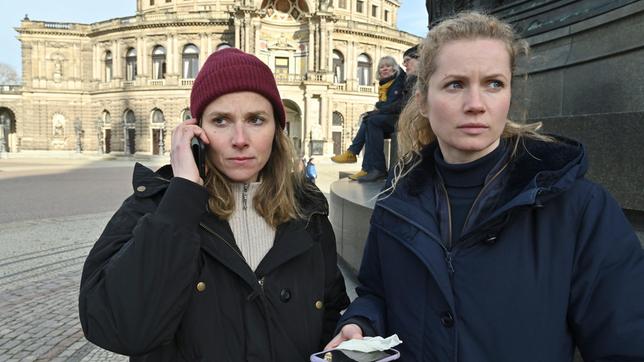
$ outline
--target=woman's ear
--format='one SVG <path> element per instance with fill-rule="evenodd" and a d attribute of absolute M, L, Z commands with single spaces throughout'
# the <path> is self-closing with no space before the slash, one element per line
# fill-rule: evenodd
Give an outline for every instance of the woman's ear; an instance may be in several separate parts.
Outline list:
<path fill-rule="evenodd" d="M 428 118 L 427 106 L 426 102 L 422 97 L 419 91 L 417 90 L 416 89 L 415 96 L 415 100 L 417 103 L 417 107 L 418 105 L 419 112 L 423 117 Z"/>

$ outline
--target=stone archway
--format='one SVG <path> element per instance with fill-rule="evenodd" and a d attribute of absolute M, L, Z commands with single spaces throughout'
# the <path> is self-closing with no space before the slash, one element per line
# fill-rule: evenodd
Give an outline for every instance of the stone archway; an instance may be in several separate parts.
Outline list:
<path fill-rule="evenodd" d="M 15 113 L 11 109 L 4 107 L 0 107 L 0 152 L 15 152 L 17 147 L 16 132 L 16 120 Z"/>

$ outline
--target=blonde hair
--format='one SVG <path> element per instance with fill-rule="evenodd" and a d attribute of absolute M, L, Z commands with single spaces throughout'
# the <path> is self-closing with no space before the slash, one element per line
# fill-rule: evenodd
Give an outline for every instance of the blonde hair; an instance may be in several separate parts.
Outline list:
<path fill-rule="evenodd" d="M 465 11 L 458 14 L 441 22 L 432 28 L 419 46 L 419 55 L 418 76 L 416 84 L 416 89 L 422 102 L 426 102 L 430 78 L 436 70 L 436 60 L 442 46 L 450 42 L 461 40 L 488 39 L 498 40 L 504 43 L 509 54 L 512 74 L 514 74 L 517 58 L 528 54 L 530 45 L 524 40 L 519 38 L 510 25 L 492 16 L 474 11 Z M 429 120 L 421 114 L 418 100 L 411 98 L 399 116 L 397 135 L 398 139 L 400 159 L 394 170 L 393 189 L 398 181 L 419 163 L 419 153 L 422 148 L 435 140 L 436 136 L 431 128 Z M 548 141 L 553 139 L 540 134 L 536 131 L 541 127 L 541 123 L 521 124 L 508 120 L 501 136 L 505 138 L 512 137 L 528 137 Z"/>
<path fill-rule="evenodd" d="M 265 166 L 260 172 L 261 183 L 253 200 L 253 205 L 255 209 L 266 221 L 270 225 L 275 228 L 279 225 L 289 220 L 303 217 L 303 213 L 296 196 L 298 192 L 306 189 L 305 181 L 301 172 L 294 172 L 295 166 L 294 151 L 291 141 L 281 128 L 276 127 L 271 154 Z M 231 181 L 212 164 L 208 159 L 206 164 L 209 171 L 204 184 L 210 195 L 208 205 L 211 212 L 223 219 L 229 219 L 236 207 L 231 187 Z"/>
<path fill-rule="evenodd" d="M 393 73 L 392 77 L 396 77 L 399 75 L 400 71 L 401 70 L 399 65 L 396 61 L 392 56 L 386 55 L 388 56 L 383 56 L 379 61 L 377 66 L 376 79 L 380 81 L 380 67 L 384 64 L 389 65 L 393 67 Z"/>

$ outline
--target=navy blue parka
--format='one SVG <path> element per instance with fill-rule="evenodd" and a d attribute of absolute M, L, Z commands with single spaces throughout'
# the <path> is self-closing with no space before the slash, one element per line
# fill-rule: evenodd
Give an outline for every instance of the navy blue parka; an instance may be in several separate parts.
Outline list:
<path fill-rule="evenodd" d="M 391 194 L 376 203 L 359 275 L 358 297 L 345 313 L 338 325 L 357 320 L 366 323 L 379 335 L 388 336 L 396 332 L 404 343 L 399 346 L 404 361 L 549 361 L 571 361 L 576 345 L 586 361 L 644 361 L 644 253 L 636 236 L 615 200 L 600 186 L 584 178 L 588 165 L 580 143 L 562 138 L 552 143 L 522 138 L 510 139 L 507 153 L 488 175 L 484 188 L 473 205 L 460 238 L 452 241 L 448 195 L 435 170 L 434 159 L 435 142 L 422 149 L 420 164 L 401 180 Z"/>

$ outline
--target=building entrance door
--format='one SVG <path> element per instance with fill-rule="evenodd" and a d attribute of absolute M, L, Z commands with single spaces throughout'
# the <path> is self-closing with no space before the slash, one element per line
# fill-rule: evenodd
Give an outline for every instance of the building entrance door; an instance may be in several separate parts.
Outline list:
<path fill-rule="evenodd" d="M 152 154 L 155 155 L 159 155 L 160 153 L 160 129 L 152 129 Z"/>
<path fill-rule="evenodd" d="M 104 132 L 104 152 L 106 153 L 110 153 L 111 151 L 111 129 L 105 129 Z"/>
<path fill-rule="evenodd" d="M 338 155 L 342 153 L 341 143 L 342 133 L 340 132 L 332 132 L 333 147 L 333 151 L 335 155 Z"/>
<path fill-rule="evenodd" d="M 127 134 L 128 150 L 129 154 L 134 154 L 136 151 L 135 144 L 136 133 L 134 128 L 131 128 L 127 129 Z"/>

